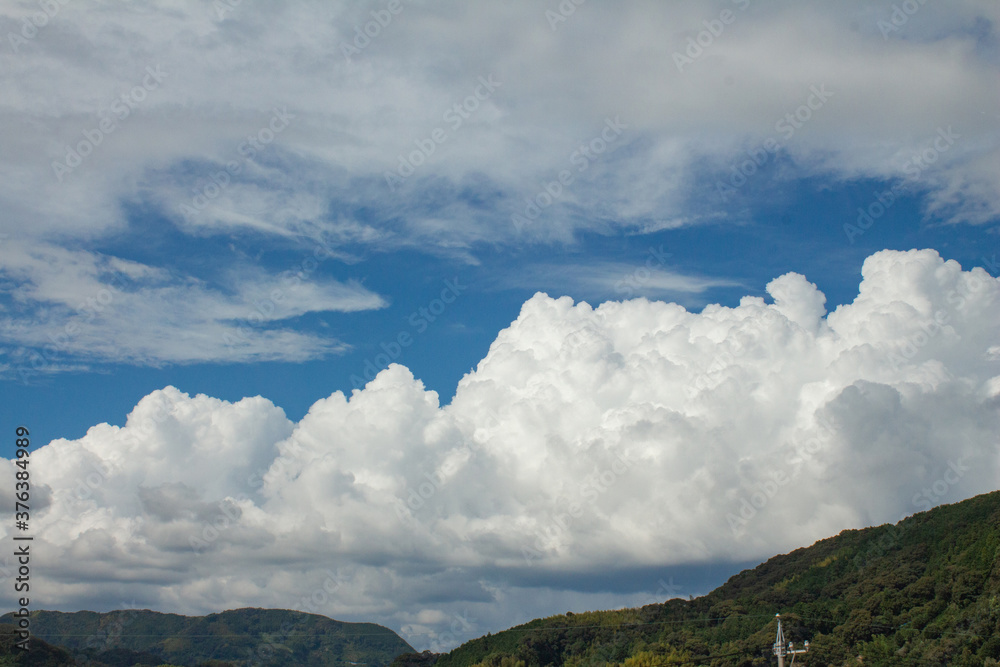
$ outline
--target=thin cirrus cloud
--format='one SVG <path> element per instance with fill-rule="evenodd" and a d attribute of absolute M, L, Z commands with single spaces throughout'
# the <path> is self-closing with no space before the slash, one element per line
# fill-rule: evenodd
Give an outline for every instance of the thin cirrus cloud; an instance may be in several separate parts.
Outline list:
<path fill-rule="evenodd" d="M 406 2 L 390 23 L 355 52 L 348 49 L 379 6 L 316 2 L 266 8 L 167 2 L 102 6 L 68 3 L 30 36 L 0 49 L 0 207 L 0 232 L 25 245 L 57 249 L 55 274 L 75 271 L 80 243 L 99 250 L 111 237 L 143 243 L 137 217 L 154 215 L 191 243 L 211 236 L 325 242 L 338 262 L 367 254 L 415 250 L 476 264 L 480 253 L 542 243 L 571 244 L 583 233 L 636 235 L 740 217 L 717 201 L 718 188 L 764 146 L 777 146 L 754 187 L 738 189 L 746 197 L 784 180 L 821 177 L 844 183 L 865 179 L 892 182 L 922 193 L 926 213 L 950 222 L 983 223 L 997 218 L 998 172 L 996 3 L 964 0 L 941 7 L 928 3 L 896 30 L 885 30 L 893 9 L 857 2 L 758 6 L 754 3 L 581 5 L 562 23 L 532 3 L 467 4 Z M 171 270 L 174 282 L 150 292 L 151 302 L 177 306 L 191 333 L 182 350 L 168 327 L 155 331 L 145 323 L 129 324 L 145 343 L 118 337 L 123 359 L 141 362 L 317 358 L 339 345 L 300 331 L 263 331 L 236 351 L 213 344 L 243 309 L 202 273 L 173 266 L 167 257 L 149 263 Z M 708 285 L 661 271 L 634 295 L 674 297 Z M 677 58 L 724 8 L 735 20 L 689 63 Z M 0 16 L 0 33 L 17 35 L 38 11 L 36 3 L 10 3 Z M 7 342 L 41 342 L 46 335 L 33 324 L 8 314 L 19 333 Z M 28 310 L 51 308 L 42 291 L 28 288 L 15 297 Z M 351 300 L 340 286 L 330 285 L 321 301 Z M 513 223 L 534 205 L 539 211 L 528 226 Z M 138 301 L 129 311 L 165 323 Z M 0 275 L 14 281 L 18 266 L 2 265 Z M 110 349 L 97 347 L 91 355 L 110 359 Z M 104 332 L 76 339 L 96 343 Z"/>
<path fill-rule="evenodd" d="M 731 280 L 686 274 L 663 266 L 670 263 L 671 253 L 666 253 L 662 245 L 657 248 L 652 246 L 643 256 L 644 261 L 638 263 L 599 261 L 585 263 L 541 264 L 523 267 L 503 278 L 501 284 L 505 287 L 531 288 L 559 294 L 578 294 L 588 298 L 605 299 L 624 299 L 643 297 L 676 301 L 685 305 L 693 304 L 704 305 L 704 294 L 715 287 L 737 287 L 739 283 Z"/>
<path fill-rule="evenodd" d="M 323 397 L 297 422 L 259 395 L 233 403 L 168 387 L 142 398 L 121 427 L 98 423 L 79 440 L 56 440 L 32 453 L 40 477 L 35 540 L 51 557 L 40 574 L 38 604 L 120 607 L 120 599 L 193 614 L 238 606 L 296 607 L 347 619 L 378 621 L 400 630 L 418 648 L 448 648 L 461 640 L 574 605 L 596 608 L 650 602 L 660 593 L 657 581 L 680 582 L 682 594 L 704 592 L 682 582 L 684 568 L 729 568 L 851 528 L 887 522 L 936 504 L 994 489 L 998 471 L 1000 282 L 980 268 L 967 270 L 929 250 L 877 252 L 864 262 L 858 298 L 827 313 L 823 294 L 802 275 L 787 273 L 766 285 L 773 302 L 747 296 L 735 307 L 709 306 L 694 314 L 677 304 L 637 299 L 593 306 L 539 294 L 531 298 L 445 405 L 403 366 L 392 365 L 362 390 Z M 336 595 L 312 604 L 308 596 L 331 577 L 339 582 Z M 610 584 L 608 571 L 632 576 Z"/>
<path fill-rule="evenodd" d="M 306 269 L 272 276 L 257 268 L 230 271 L 215 283 L 174 276 L 169 270 L 85 251 L 73 251 L 54 246 L 12 242 L 0 247 L 0 254 L 6 275 L 18 285 L 3 313 L 4 341 L 13 348 L 7 353 L 28 376 L 45 371 L 81 369 L 92 363 L 124 363 L 140 365 L 226 361 L 300 361 L 343 351 L 344 343 L 287 326 L 291 320 L 311 312 L 354 312 L 385 307 L 388 301 L 355 281 L 341 282 L 310 276 Z M 325 257 L 319 259 L 303 267 L 314 270 Z"/>
<path fill-rule="evenodd" d="M 943 6 L 925 5 L 900 30 L 883 35 L 879 26 L 892 12 L 859 2 L 761 7 L 720 4 L 737 18 L 696 60 L 679 68 L 675 58 L 717 13 L 711 5 L 582 6 L 553 31 L 543 8 L 519 2 L 480 6 L 412 2 L 358 54 L 343 55 L 370 11 L 344 4 L 308 3 L 266 9 L 237 7 L 219 17 L 211 6 L 157 3 L 91 8 L 69 4 L 33 39 L 1 54 L 4 89 L 0 199 L 5 205 L 4 231 L 32 235 L 98 236 L 127 224 L 122 201 L 150 202 L 179 227 L 281 233 L 280 224 L 246 212 L 296 199 L 305 219 L 333 233 L 359 221 L 327 215 L 329 209 L 368 210 L 377 226 L 398 224 L 397 235 L 377 240 L 382 249 L 426 242 L 428 225 L 455 247 L 482 242 L 521 243 L 550 236 L 554 229 L 647 230 L 663 219 L 699 221 L 712 212 L 692 196 L 691 165 L 709 165 L 724 179 L 745 153 L 772 137 L 801 176 L 907 180 L 907 161 L 933 144 L 938 129 L 951 129 L 958 139 L 911 182 L 927 192 L 930 210 L 955 221 L 982 222 L 997 214 L 996 40 L 991 27 L 1000 17 L 994 3 L 969 0 Z M 117 99 L 143 85 L 148 68 L 162 68 L 162 78 L 73 170 L 58 179 L 52 167 L 96 130 Z M 551 222 L 518 234 L 509 220 L 565 169 L 575 178 L 551 206 Z M 229 165 L 235 170 L 196 221 L 186 220 L 181 208 L 201 193 L 215 193 L 213 178 Z M 625 127 L 606 151 L 573 160 L 616 117 Z M 816 87 L 830 92 L 806 123 L 779 124 L 806 103 Z M 420 150 L 419 164 L 396 192 L 387 187 L 385 175 Z M 455 195 L 450 207 L 420 208 L 427 186 Z M 34 5 L 27 3 L 10 7 L 3 24 L 13 30 Z M 477 92 L 484 98 L 462 117 L 447 113 Z M 492 76 L 500 84 L 486 96 L 479 78 Z M 599 213 L 600 225 L 577 212 L 589 209 Z M 492 192 L 492 208 L 474 201 Z M 602 40 L 586 38 L 600 25 Z M 438 49 L 413 49 L 431 40 Z"/>

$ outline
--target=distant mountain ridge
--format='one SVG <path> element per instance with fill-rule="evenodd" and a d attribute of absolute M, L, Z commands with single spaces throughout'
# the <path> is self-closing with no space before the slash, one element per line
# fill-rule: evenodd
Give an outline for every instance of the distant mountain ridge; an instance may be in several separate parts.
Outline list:
<path fill-rule="evenodd" d="M 29 655 L 13 649 L 0 651 L 0 664 L 36 664 L 129 667 L 138 664 L 154 667 L 164 664 L 192 667 L 200 665 L 307 665 L 311 667 L 339 667 L 347 665 L 385 666 L 398 654 L 414 651 L 412 647 L 390 629 L 371 623 L 346 623 L 319 615 L 287 610 L 245 608 L 197 617 L 192 617 L 145 610 L 122 610 L 104 613 L 85 611 L 76 612 L 36 611 L 31 614 L 32 646 L 43 641 L 77 658 L 79 662 L 65 662 L 50 656 L 45 663 L 28 662 Z M 0 623 L 14 624 L 12 613 L 0 617 Z M 12 656 L 16 662 L 5 661 Z"/>
<path fill-rule="evenodd" d="M 1000 490 L 910 516 L 896 524 L 846 531 L 739 573 L 711 593 L 693 600 L 676 599 L 635 609 L 560 615 L 532 621 L 502 632 L 475 639 L 444 655 L 408 654 L 397 657 L 395 667 L 543 667 L 547 665 L 651 667 L 666 665 L 711 665 L 715 667 L 745 667 L 776 664 L 771 651 L 776 632 L 775 613 L 782 614 L 785 641 L 810 641 L 810 651 L 795 662 L 802 665 L 885 666 L 913 665 L 1000 666 Z"/>
<path fill-rule="evenodd" d="M 691 600 L 676 599 L 635 609 L 568 614 L 541 619 L 470 641 L 446 654 L 417 653 L 391 630 L 371 623 L 343 623 L 321 616 L 286 610 L 239 609 L 201 617 L 188 617 L 149 611 L 72 612 L 32 612 L 33 643 L 38 649 L 25 656 L 13 650 L 12 628 L 0 624 L 0 665 L 89 665 L 93 667 L 161 666 L 214 667 L 239 664 L 320 666 L 357 664 L 423 667 L 529 667 L 562 666 L 660 667 L 667 665 L 711 665 L 715 667 L 747 667 L 773 664 L 774 614 L 781 613 L 787 641 L 811 641 L 810 651 L 796 662 L 805 665 L 869 666 L 927 665 L 1000 667 L 1000 491 L 917 514 L 896 524 L 846 531 L 739 573 L 707 595 Z M 12 614 L 6 614 L 0 623 L 11 623 Z"/>

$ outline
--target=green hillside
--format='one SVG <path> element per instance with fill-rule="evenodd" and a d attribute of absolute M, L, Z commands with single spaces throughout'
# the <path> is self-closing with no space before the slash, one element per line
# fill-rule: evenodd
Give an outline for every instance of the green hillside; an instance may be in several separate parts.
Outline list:
<path fill-rule="evenodd" d="M 239 609 L 201 617 L 192 617 L 141 610 L 128 610 L 105 613 L 36 611 L 31 614 L 32 649 L 26 656 L 8 647 L 0 656 L 0 665 L 11 658 L 18 660 L 7 664 L 44 664 L 25 662 L 42 640 L 66 650 L 83 664 L 131 667 L 136 664 L 156 666 L 166 663 L 182 666 L 243 664 L 330 667 L 354 664 L 387 665 L 396 655 L 414 650 L 391 630 L 375 624 L 339 622 L 323 616 L 287 610 Z M 13 623 L 9 614 L 0 618 L 0 623 Z M 43 663 L 55 665 L 76 664 L 71 661 Z"/>
<path fill-rule="evenodd" d="M 75 664 L 70 654 L 62 648 L 56 647 L 42 640 L 31 639 L 30 650 L 26 653 L 16 648 L 15 644 L 19 639 L 16 628 L 12 625 L 0 624 L 0 666 L 13 665 L 19 665 L 35 667 L 58 667 Z"/>
<path fill-rule="evenodd" d="M 847 531 L 740 573 L 709 594 L 691 601 L 675 600 L 631 610 L 570 614 L 535 620 L 503 632 L 473 640 L 437 659 L 436 667 L 483 665 L 502 667 L 558 665 L 624 665 L 631 667 L 674 665 L 750 666 L 776 664 L 770 650 L 776 634 L 775 613 L 782 615 L 785 638 L 798 644 L 808 638 L 811 650 L 795 660 L 800 665 L 999 665 L 1000 653 L 1000 491 L 912 516 L 897 524 Z M 409 655 L 397 657 L 397 664 L 428 664 L 428 656 Z"/>
<path fill-rule="evenodd" d="M 1000 665 L 1000 491 L 922 513 L 896 524 L 845 532 L 742 572 L 711 593 L 695 600 L 673 600 L 637 609 L 562 615 L 533 621 L 500 633 L 473 640 L 445 655 L 418 654 L 393 632 L 379 625 L 342 623 L 321 616 L 282 610 L 242 609 L 198 618 L 141 611 L 63 613 L 42 611 L 32 613 L 33 650 L 26 655 L 14 650 L 11 627 L 0 625 L 0 665 L 83 665 L 125 667 L 171 665 L 217 667 L 231 664 L 304 665 L 388 664 L 428 667 L 508 667 L 610 665 L 653 667 L 663 665 L 749 666 L 775 664 L 771 655 L 776 613 L 782 614 L 786 640 L 811 642 L 810 651 L 795 662 L 802 665 Z"/>

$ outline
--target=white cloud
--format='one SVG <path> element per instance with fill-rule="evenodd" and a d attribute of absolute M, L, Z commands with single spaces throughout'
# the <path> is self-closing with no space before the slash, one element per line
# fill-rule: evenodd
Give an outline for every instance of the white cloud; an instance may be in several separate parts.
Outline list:
<path fill-rule="evenodd" d="M 192 241 L 217 234 L 323 241 L 340 261 L 359 253 L 416 249 L 474 263 L 480 249 L 569 241 L 583 233 L 638 234 L 741 217 L 716 199 L 716 184 L 772 139 L 789 160 L 773 171 L 774 179 L 888 179 L 920 194 L 927 213 L 951 222 L 994 224 L 999 212 L 998 170 L 996 4 L 988 0 L 960 0 L 943 7 L 928 4 L 890 33 L 879 27 L 893 12 L 859 1 L 771 6 L 744 2 L 587 4 L 552 29 L 542 7 L 526 2 L 481 4 L 411 2 L 350 59 L 343 54 L 382 3 L 300 3 L 264 8 L 242 4 L 220 14 L 216 5 L 164 0 L 135 4 L 68 3 L 36 31 L 37 2 L 8 2 L 1 11 L 0 99 L 0 232 L 33 250 L 3 266 L 9 272 L 47 256 L 61 298 L 90 298 L 93 277 L 74 285 L 69 277 L 94 265 L 78 248 L 100 249 L 111 238 L 142 244 L 136 218 L 159 215 Z M 241 315 L 241 306 L 206 286 L 207 276 L 184 274 L 167 265 L 173 279 L 130 308 L 151 323 L 131 322 L 105 347 L 107 330 L 94 330 L 89 355 L 128 362 L 302 360 L 339 350 L 339 343 L 289 329 L 261 331 L 229 350 L 214 343 L 228 328 L 210 313 Z M 630 294 L 676 298 L 712 284 L 663 270 Z M 736 19 L 680 72 L 674 59 L 726 8 Z M 358 287 L 317 286 L 326 302 L 379 302 Z M 16 322 L 7 341 L 25 345 L 46 341 L 31 319 Z M 38 284 L 13 294 L 29 308 L 51 308 L 50 295 Z M 390 191 L 385 178 L 403 159 L 416 166 L 403 185 Z M 166 308 L 179 307 L 189 335 L 180 339 L 162 320 Z M 550 197 L 530 226 L 517 229 L 510 216 Z M 761 196 L 769 184 L 762 179 L 740 192 Z M 72 360 L 46 359 L 46 369 L 76 367 Z M 572 180 L 549 196 L 564 171 Z M 830 92 L 817 107 L 816 87 Z"/>
<path fill-rule="evenodd" d="M 933 141 L 938 128 L 952 127 L 960 138 L 913 182 L 929 191 L 928 206 L 942 216 L 978 223 L 995 219 L 997 149 L 995 31 L 1000 12 L 989 0 L 965 0 L 940 7 L 925 4 L 904 26 L 884 37 L 877 22 L 891 18 L 891 10 L 857 2 L 738 7 L 744 3 L 588 5 L 552 31 L 541 6 L 519 2 L 483 5 L 413 2 L 349 61 L 341 51 L 381 4 L 308 3 L 268 8 L 239 6 L 219 18 L 211 6 L 173 2 L 99 7 L 71 2 L 30 41 L 0 51 L 4 91 L 0 196 L 5 208 L 4 231 L 34 237 L 89 237 L 123 227 L 123 202 L 150 202 L 182 228 L 208 233 L 242 227 L 281 235 L 310 224 L 332 235 L 356 233 L 357 225 L 375 227 L 362 237 L 386 247 L 447 237 L 452 245 L 558 237 L 580 229 L 649 231 L 669 221 L 698 221 L 715 212 L 691 200 L 693 166 L 708 164 L 725 174 L 744 152 L 771 136 L 796 163 L 796 176 L 907 179 L 907 161 Z M 144 83 L 147 67 L 162 68 L 163 77 L 60 183 L 51 165 L 93 132 L 114 101 Z M 527 237 L 516 235 L 508 219 L 562 170 L 572 170 L 575 180 Z M 447 137 L 406 182 L 420 184 L 391 194 L 383 176 L 437 129 Z M 679 72 L 674 57 L 726 7 L 736 18 L 693 63 Z M 230 162 L 240 170 L 195 221 L 179 212 Z M 573 152 L 599 137 L 606 119 L 618 116 L 629 126 L 607 151 L 581 163 L 572 161 Z M 777 125 L 808 101 L 813 86 L 824 86 L 834 95 L 789 137 Z M 478 79 L 492 74 L 501 84 L 455 127 L 444 115 L 477 91 Z M 0 30 L 17 34 L 36 3 L 7 4 Z M 487 210 L 454 195 L 467 187 L 500 193 L 499 206 Z M 272 141 L 252 150 L 247 137 L 267 132 L 276 111 L 293 116 Z M 328 219 L 325 210 L 371 210 L 374 220 Z M 278 216 L 291 200 L 305 218 Z"/>
<path fill-rule="evenodd" d="M 586 263 L 543 264 L 519 267 L 503 280 L 503 285 L 539 289 L 560 294 L 569 292 L 599 299 L 610 298 L 626 299 L 641 296 L 675 300 L 686 305 L 694 298 L 715 287 L 731 287 L 739 284 L 730 280 L 686 274 L 669 266 L 672 255 L 661 246 L 648 248 L 637 263 L 597 261 Z"/>
<path fill-rule="evenodd" d="M 0 245 L 0 276 L 15 283 L 11 304 L 0 317 L 5 332 L 0 336 L 8 345 L 23 346 L 8 352 L 17 365 L 9 371 L 28 379 L 38 373 L 101 362 L 121 362 L 148 365 L 204 361 L 303 360 L 343 350 L 342 342 L 286 327 L 288 320 L 311 312 L 351 312 L 385 307 L 386 301 L 357 282 L 339 283 L 313 273 L 330 255 L 320 246 L 279 277 L 255 268 L 231 271 L 221 284 L 212 285 L 192 277 L 174 276 L 169 270 L 86 251 L 74 251 L 47 244 L 29 244 L 17 241 Z"/>
<path fill-rule="evenodd" d="M 767 285 L 774 303 L 747 296 L 736 309 L 712 305 L 695 314 L 675 304 L 640 299 L 592 306 L 538 294 L 525 303 L 517 320 L 499 334 L 477 369 L 462 378 L 452 403 L 445 406 L 402 366 L 392 365 L 363 390 L 318 400 L 297 424 L 261 396 L 232 403 L 166 388 L 141 399 L 123 428 L 99 424 L 78 441 L 56 440 L 31 455 L 38 503 L 33 519 L 40 554 L 37 606 L 114 607 L 123 599 L 181 612 L 204 612 L 243 605 L 294 606 L 341 618 L 374 620 L 402 630 L 417 647 L 449 645 L 511 623 L 581 605 L 603 608 L 648 601 L 662 576 L 686 566 L 761 559 L 852 527 L 891 521 L 929 506 L 995 489 L 1000 463 L 997 402 L 1000 282 L 979 268 L 966 271 L 931 250 L 877 253 L 865 261 L 858 299 L 824 316 L 824 297 L 802 276 L 787 273 Z M 449 636 L 456 614 L 476 619 Z M 634 571 L 630 583 L 610 577 Z M 332 581 L 336 594 L 318 595 Z"/>

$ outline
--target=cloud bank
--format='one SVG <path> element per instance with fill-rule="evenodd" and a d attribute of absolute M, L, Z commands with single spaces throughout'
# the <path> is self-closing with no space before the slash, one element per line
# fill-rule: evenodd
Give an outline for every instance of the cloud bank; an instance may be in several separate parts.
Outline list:
<path fill-rule="evenodd" d="M 0 239 L 41 249 L 59 265 L 50 282 L 73 266 L 131 260 L 100 249 L 116 237 L 142 241 L 136 219 L 153 219 L 189 240 L 232 236 L 272 243 L 321 243 L 338 257 L 416 248 L 474 262 L 478 252 L 543 243 L 570 243 L 584 233 L 635 234 L 739 218 L 739 197 L 770 196 L 790 179 L 821 178 L 842 184 L 871 178 L 922 196 L 926 214 L 954 223 L 989 224 L 1000 214 L 997 25 L 1000 7 L 990 0 L 902 4 L 853 1 L 768 4 L 741 0 L 694 3 L 570 4 L 425 2 L 309 2 L 269 7 L 231 2 L 45 3 L 23 0 L 0 9 L 0 208 Z M 162 279 L 142 300 L 166 304 L 142 313 L 151 330 L 144 348 L 70 346 L 47 366 L 95 361 L 156 364 L 196 361 L 301 360 L 340 350 L 341 343 L 312 332 L 267 331 L 229 348 L 204 342 L 229 325 L 204 313 L 235 314 L 237 288 L 193 268 L 158 259 L 141 269 Z M 56 331 L 68 324 L 60 299 L 29 288 L 6 302 L 5 343 L 31 347 L 47 334 L 31 330 L 42 308 Z M 342 286 L 317 286 L 332 309 L 376 307 L 378 296 Z M 39 282 L 39 276 L 2 263 L 0 279 Z M 662 275 L 644 295 L 657 296 L 655 285 L 689 284 L 685 277 Z M 190 360 L 171 343 L 192 330 Z M 115 328 L 97 323 L 92 339 L 109 339 Z M 84 298 L 96 298 L 109 279 L 101 276 Z M 190 302 L 178 325 L 167 314 Z"/>
<path fill-rule="evenodd" d="M 695 314 L 676 304 L 638 299 L 593 306 L 539 293 L 528 301 L 446 406 L 403 366 L 392 365 L 362 390 L 321 398 L 297 424 L 262 396 L 231 403 L 166 387 L 141 399 L 122 426 L 98 424 L 79 440 L 55 440 L 32 453 L 35 544 L 45 563 L 38 566 L 36 606 L 115 608 L 126 602 L 189 614 L 242 606 L 298 607 L 350 620 L 365 619 L 388 624 L 417 646 L 441 648 L 527 618 L 575 608 L 639 604 L 675 594 L 656 585 L 686 567 L 758 560 L 849 528 L 892 521 L 921 509 L 995 489 L 1000 465 L 1000 282 L 979 267 L 967 270 L 929 250 L 877 252 L 865 261 L 857 299 L 827 314 L 824 295 L 802 275 L 787 273 L 766 285 L 773 302 L 746 296 L 735 309 L 712 305 Z"/>

